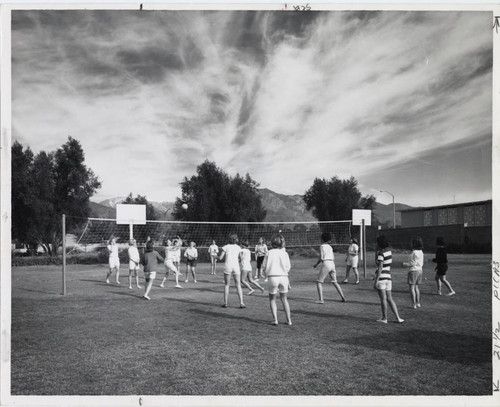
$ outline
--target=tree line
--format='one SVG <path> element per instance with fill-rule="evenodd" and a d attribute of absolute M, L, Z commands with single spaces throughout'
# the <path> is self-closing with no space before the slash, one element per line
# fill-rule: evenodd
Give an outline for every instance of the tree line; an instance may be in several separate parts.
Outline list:
<path fill-rule="evenodd" d="M 12 239 L 25 244 L 33 251 L 41 246 L 48 255 L 54 255 L 62 241 L 62 214 L 66 215 L 66 230 L 77 234 L 91 212 L 90 199 L 101 186 L 101 181 L 85 163 L 85 155 L 80 142 L 69 136 L 67 142 L 54 152 L 41 151 L 35 155 L 29 147 L 24 148 L 18 141 L 14 142 L 11 149 L 12 165 Z M 196 174 L 184 178 L 181 183 L 181 197 L 176 198 L 172 213 L 173 219 L 183 221 L 244 222 L 262 222 L 265 218 L 266 212 L 258 192 L 259 183 L 248 174 L 232 176 L 208 159 L 196 167 Z M 305 206 L 320 221 L 351 219 L 352 209 L 372 209 L 376 201 L 373 195 L 361 196 L 355 177 L 343 180 L 335 176 L 330 179 L 316 178 L 304 195 Z M 130 194 L 122 203 L 146 205 L 146 218 L 152 221 L 161 217 L 145 196 Z M 213 235 L 219 235 L 218 226 L 214 225 Z M 184 202 L 188 204 L 185 210 Z"/>

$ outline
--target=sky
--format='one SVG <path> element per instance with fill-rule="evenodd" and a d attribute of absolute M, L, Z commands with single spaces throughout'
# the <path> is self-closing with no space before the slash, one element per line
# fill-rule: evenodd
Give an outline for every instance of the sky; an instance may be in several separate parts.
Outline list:
<path fill-rule="evenodd" d="M 223 11 L 13 10 L 12 33 L 12 92 L 13 138 L 36 152 L 57 150 L 70 136 L 80 141 L 86 154 L 86 163 L 103 182 L 93 201 L 139 193 L 154 201 L 174 201 L 181 193 L 179 182 L 196 173 L 196 167 L 208 158 L 231 175 L 248 173 L 263 187 L 282 194 L 304 194 L 316 178 L 357 178 L 362 195 L 373 194 L 381 203 L 392 203 L 391 192 L 397 202 L 419 207 L 492 199 L 492 12 L 451 11 L 323 11 L 302 13 L 274 11 Z"/>

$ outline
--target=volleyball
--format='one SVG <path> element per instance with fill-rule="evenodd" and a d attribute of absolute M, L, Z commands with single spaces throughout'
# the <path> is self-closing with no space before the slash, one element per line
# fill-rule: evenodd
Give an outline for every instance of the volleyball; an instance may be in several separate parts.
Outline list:
<path fill-rule="evenodd" d="M 187 210 L 188 209 L 188 205 L 185 203 L 183 203 L 181 207 L 183 208 L 181 209 Z"/>

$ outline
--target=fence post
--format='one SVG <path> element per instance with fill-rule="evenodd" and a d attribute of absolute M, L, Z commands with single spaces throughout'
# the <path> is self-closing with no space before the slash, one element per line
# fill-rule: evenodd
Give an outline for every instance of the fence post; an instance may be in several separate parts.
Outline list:
<path fill-rule="evenodd" d="M 364 279 L 366 279 L 366 234 L 365 223 L 365 219 L 362 219 L 362 226 L 361 224 L 362 231 L 361 236 L 362 234 L 362 251 L 363 269 Z"/>
<path fill-rule="evenodd" d="M 66 231 L 65 218 L 65 214 L 63 214 L 62 217 L 62 295 L 65 296 L 66 294 Z"/>

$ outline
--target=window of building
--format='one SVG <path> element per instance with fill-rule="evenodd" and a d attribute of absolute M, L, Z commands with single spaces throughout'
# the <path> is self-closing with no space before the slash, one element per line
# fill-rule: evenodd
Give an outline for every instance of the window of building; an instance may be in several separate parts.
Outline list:
<path fill-rule="evenodd" d="M 438 212 L 438 225 L 447 225 L 448 223 L 448 213 L 447 209 L 439 209 Z"/>
<path fill-rule="evenodd" d="M 486 225 L 486 209 L 484 205 L 480 205 L 475 207 L 475 226 L 482 226 Z"/>
<path fill-rule="evenodd" d="M 432 226 L 432 211 L 428 210 L 430 211 L 424 211 L 424 226 Z"/>
<path fill-rule="evenodd" d="M 464 223 L 468 225 L 469 226 L 473 226 L 475 225 L 474 218 L 474 207 L 472 206 L 468 206 L 464 208 Z"/>
<path fill-rule="evenodd" d="M 457 224 L 458 222 L 458 210 L 455 206 L 454 208 L 448 208 L 448 224 Z"/>

